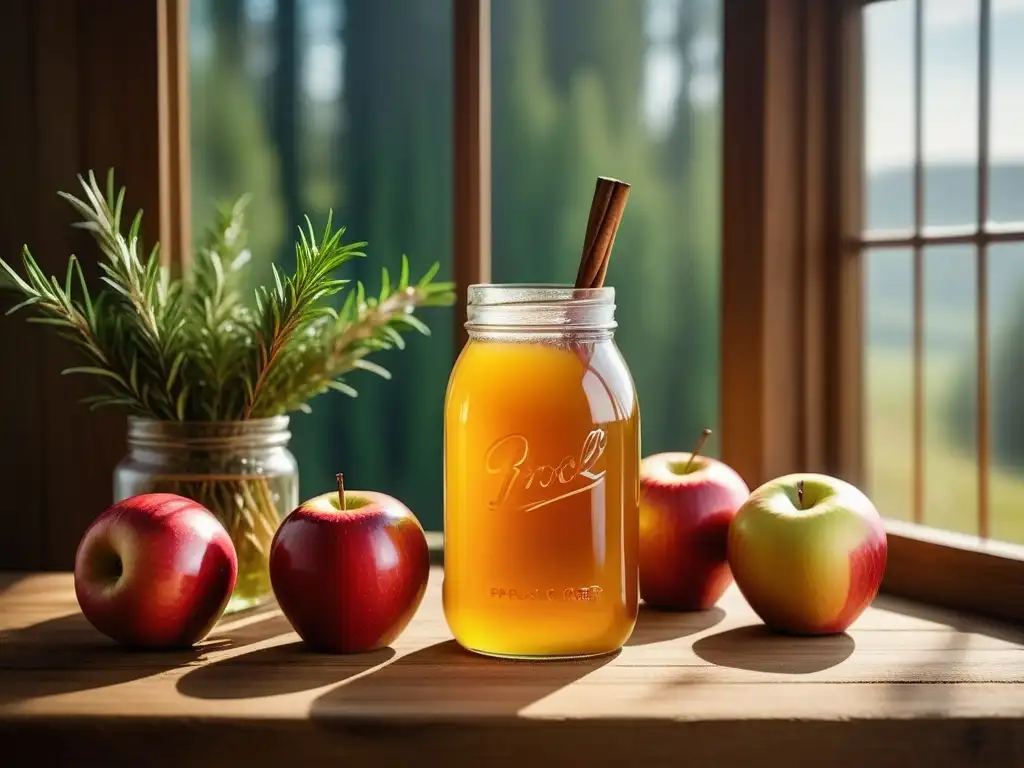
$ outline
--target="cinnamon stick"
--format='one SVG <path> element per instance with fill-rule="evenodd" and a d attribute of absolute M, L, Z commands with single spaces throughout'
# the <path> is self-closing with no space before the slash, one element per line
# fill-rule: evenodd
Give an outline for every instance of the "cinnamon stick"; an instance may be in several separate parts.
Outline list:
<path fill-rule="evenodd" d="M 612 197 L 614 186 L 613 180 L 605 177 L 598 177 L 593 194 L 575 287 L 580 288 L 589 287 L 596 277 L 600 267 L 600 263 L 593 263 L 591 256 L 601 223 L 605 216 Z"/>
<path fill-rule="evenodd" d="M 617 231 L 624 212 L 631 185 L 622 181 L 605 177 L 598 177 L 593 195 L 575 288 L 597 288 L 603 285 Z"/>

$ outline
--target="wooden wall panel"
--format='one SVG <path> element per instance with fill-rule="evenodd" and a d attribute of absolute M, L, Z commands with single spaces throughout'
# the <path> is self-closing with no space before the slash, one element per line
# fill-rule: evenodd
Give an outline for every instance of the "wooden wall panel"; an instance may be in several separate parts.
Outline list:
<path fill-rule="evenodd" d="M 843 400 L 859 392 L 859 382 L 844 380 L 852 366 L 835 352 L 845 297 L 860 290 L 850 282 L 857 277 L 842 265 L 848 260 L 842 246 L 847 194 L 857 194 L 860 170 L 843 163 L 842 147 L 858 140 L 841 127 L 859 121 L 859 112 L 848 103 L 846 41 L 860 11 L 853 0 L 725 0 L 723 76 L 722 437 L 723 456 L 753 487 L 781 474 L 796 471 L 843 472 L 845 432 L 859 430 L 859 424 L 850 424 Z"/>
<path fill-rule="evenodd" d="M 97 252 L 90 239 L 70 226 L 75 219 L 72 209 L 56 195 L 59 190 L 80 192 L 75 175 L 92 169 L 100 176 L 114 166 L 118 182 L 128 186 L 127 209 L 144 208 L 144 239 L 151 244 L 161 236 L 161 210 L 173 210 L 166 197 L 181 190 L 161 187 L 161 121 L 176 117 L 158 106 L 172 85 L 171 78 L 160 78 L 161 60 L 170 50 L 159 37 L 161 13 L 178 18 L 184 7 L 173 0 L 126 2 L 119 0 L 21 0 L 5 5 L 5 22 L 0 28 L 0 47 L 4 52 L 4 66 L 0 71 L 0 108 L 3 114 L 0 165 L 5 190 L 0 219 L 0 252 L 7 261 L 17 258 L 22 243 L 27 243 L 44 270 L 62 275 L 70 253 L 78 253 L 90 277 L 95 278 Z M 0 413 L 4 459 L 0 464 L 4 518 L 18 518 L 0 537 L 0 568 L 70 568 L 79 537 L 90 520 L 112 501 L 112 470 L 124 452 L 124 415 L 116 412 L 90 413 L 77 401 L 92 390 L 87 379 L 60 376 L 60 370 L 79 359 L 67 344 L 16 316 L 0 319 Z M 177 77 L 172 87 L 184 85 Z"/>
<path fill-rule="evenodd" d="M 15 330 L 11 318 L 0 318 L 0 485 L 3 494 L 0 503 L 0 564 L 10 567 L 36 566 L 42 561 L 44 536 L 43 519 L 44 510 L 37 495 L 42 487 L 42 446 L 38 436 L 42 397 L 39 384 L 43 357 L 37 345 L 37 334 L 25 333 L 21 325 Z M 3 52 L 4 67 L 0 71 L 0 101 L 5 119 L 0 119 L 0 172 L 5 181 L 0 187 L 0 253 L 8 261 L 17 257 L 23 240 L 35 226 L 37 196 L 34 163 L 35 119 L 32 79 L 34 67 L 32 42 L 30 35 L 33 0 L 11 0 L 5 6 L 5 23 L 0 26 L 0 48 Z M 12 301 L 0 291 L 0 310 L 6 310 Z"/>

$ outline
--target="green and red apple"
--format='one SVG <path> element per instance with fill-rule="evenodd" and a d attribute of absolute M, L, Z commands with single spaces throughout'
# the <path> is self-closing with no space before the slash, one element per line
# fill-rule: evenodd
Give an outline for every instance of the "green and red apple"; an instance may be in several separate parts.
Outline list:
<path fill-rule="evenodd" d="M 643 458 L 640 470 L 639 586 L 642 599 L 652 607 L 671 610 L 704 610 L 714 606 L 732 581 L 727 555 L 728 532 L 734 516 L 749 495 L 749 489 L 739 474 L 724 462 L 698 454 L 700 446 L 711 433 L 706 429 L 701 441 L 693 452 L 665 452 Z"/>
<path fill-rule="evenodd" d="M 397 499 L 379 492 L 346 490 L 338 474 L 338 491 L 319 495 L 301 504 L 282 521 L 271 545 L 269 567 L 273 590 L 283 613 L 302 639 L 314 650 L 333 653 L 361 653 L 390 645 L 408 625 L 423 599 L 429 574 L 429 552 L 424 530 L 415 515 Z"/>
<path fill-rule="evenodd" d="M 871 603 L 880 587 L 887 559 L 887 541 L 882 519 L 869 498 L 851 483 L 830 476 L 813 473 L 795 473 L 776 478 L 755 489 L 734 518 L 729 531 L 728 558 L 735 581 L 749 604 L 767 626 L 781 632 L 809 635 L 843 633 Z"/>

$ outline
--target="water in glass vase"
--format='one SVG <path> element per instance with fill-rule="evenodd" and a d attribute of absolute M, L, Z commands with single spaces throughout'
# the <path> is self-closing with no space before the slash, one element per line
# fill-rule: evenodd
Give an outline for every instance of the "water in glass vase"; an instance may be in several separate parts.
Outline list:
<path fill-rule="evenodd" d="M 268 565 L 270 545 L 281 520 L 298 505 L 298 473 L 295 459 L 287 448 L 289 437 L 287 416 L 235 422 L 168 422 L 133 418 L 129 420 L 128 454 L 115 471 L 115 501 L 145 493 L 174 493 L 193 499 L 211 511 L 226 528 L 235 547 L 238 559 L 238 574 L 235 588 L 225 612 L 231 613 L 260 604 L 272 596 Z"/>
<path fill-rule="evenodd" d="M 176 493 L 195 500 L 211 511 L 226 528 L 235 547 L 238 560 L 238 573 L 235 587 L 225 612 L 230 613 L 259 605 L 272 595 L 268 566 L 270 546 L 280 522 L 298 504 L 289 501 L 298 498 L 297 477 L 287 474 L 218 476 L 214 479 L 164 477 L 153 491 Z"/>

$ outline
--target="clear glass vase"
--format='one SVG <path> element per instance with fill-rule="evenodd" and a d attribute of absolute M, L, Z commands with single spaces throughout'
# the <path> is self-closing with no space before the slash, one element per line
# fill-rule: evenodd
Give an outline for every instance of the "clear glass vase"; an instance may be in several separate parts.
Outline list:
<path fill-rule="evenodd" d="M 130 417 L 128 427 L 128 454 L 115 468 L 114 489 L 116 502 L 139 494 L 160 492 L 173 493 L 193 499 L 211 511 L 228 530 L 238 555 L 238 579 L 226 612 L 230 613 L 257 605 L 272 596 L 268 567 L 269 547 L 281 520 L 298 505 L 298 470 L 296 460 L 287 447 L 290 437 L 288 416 L 229 422 L 173 422 Z"/>

